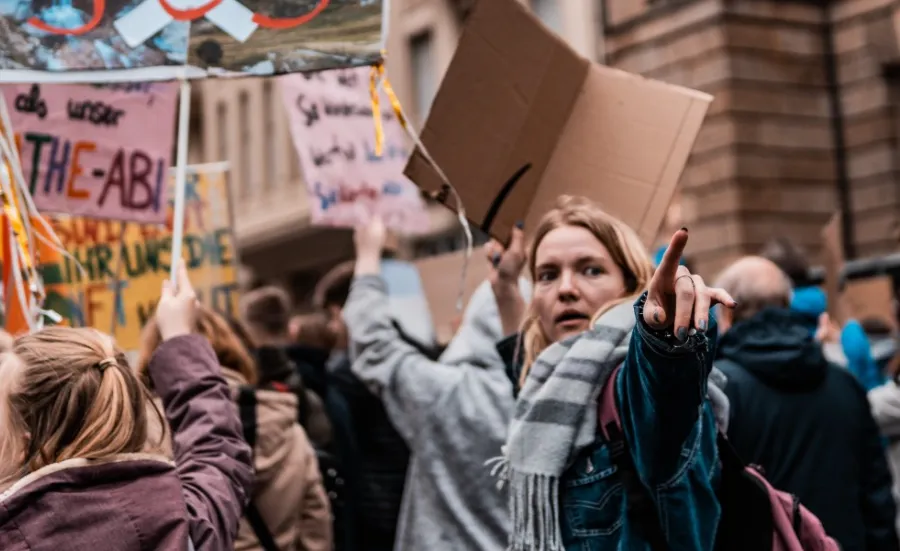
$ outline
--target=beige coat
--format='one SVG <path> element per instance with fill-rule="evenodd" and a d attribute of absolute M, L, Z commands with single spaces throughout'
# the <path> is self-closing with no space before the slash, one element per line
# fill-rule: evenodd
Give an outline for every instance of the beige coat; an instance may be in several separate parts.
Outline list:
<path fill-rule="evenodd" d="M 281 551 L 332 551 L 332 516 L 315 454 L 305 431 L 297 422 L 298 401 L 293 393 L 257 390 L 257 439 L 254 455 L 256 482 L 252 498 Z M 234 551 L 262 551 L 256 536 L 246 519 L 242 519 Z M 237 373 L 230 370 L 222 371 L 235 397 L 238 387 L 247 382 Z M 171 448 L 164 451 L 171 456 Z"/>

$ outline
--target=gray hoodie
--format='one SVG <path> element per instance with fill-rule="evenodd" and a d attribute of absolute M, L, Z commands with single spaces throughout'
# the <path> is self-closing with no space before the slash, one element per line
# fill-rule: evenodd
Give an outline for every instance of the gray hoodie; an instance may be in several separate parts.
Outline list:
<path fill-rule="evenodd" d="M 345 321 L 349 330 L 353 372 L 383 401 L 389 417 L 410 448 L 411 456 L 395 546 L 395 550 L 433 550 L 498 551 L 506 548 L 509 524 L 506 491 L 499 491 L 484 462 L 498 454 L 505 440 L 514 405 L 513 390 L 495 345 L 502 336 L 495 300 L 488 284 L 482 284 L 471 298 L 458 333 L 438 362 L 430 361 L 400 338 L 391 323 L 389 303 L 384 282 L 379 277 L 367 276 L 354 280 L 344 311 Z"/>

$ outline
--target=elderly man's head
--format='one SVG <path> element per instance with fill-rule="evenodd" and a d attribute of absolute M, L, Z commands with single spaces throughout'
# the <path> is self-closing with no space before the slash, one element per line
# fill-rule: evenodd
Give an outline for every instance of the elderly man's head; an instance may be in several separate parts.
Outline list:
<path fill-rule="evenodd" d="M 772 261 L 756 256 L 748 256 L 737 261 L 723 271 L 714 285 L 726 290 L 738 304 L 732 309 L 719 308 L 717 319 L 721 332 L 727 331 L 734 324 L 752 317 L 765 308 L 790 308 L 792 289 L 790 278 Z"/>

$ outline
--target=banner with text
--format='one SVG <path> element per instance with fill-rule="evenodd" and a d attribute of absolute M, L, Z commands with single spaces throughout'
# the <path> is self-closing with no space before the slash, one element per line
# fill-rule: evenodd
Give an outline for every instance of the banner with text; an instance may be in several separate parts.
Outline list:
<path fill-rule="evenodd" d="M 49 293 L 45 308 L 57 311 L 73 326 L 91 326 L 108 333 L 115 324 L 115 338 L 124 350 L 138 349 L 141 328 L 153 313 L 164 280 L 168 277 L 171 263 L 172 202 L 165 227 L 151 226 L 75 217 L 59 217 L 52 221 L 53 226 L 72 258 L 64 257 L 56 263 L 43 263 L 42 274 Z M 201 165 L 188 168 L 183 255 L 200 301 L 225 315 L 235 315 L 237 304 L 237 259 L 224 165 Z M 81 263 L 84 269 L 83 275 L 73 259 Z"/>
<path fill-rule="evenodd" d="M 61 2 L 0 0 L 0 81 L 13 82 L 157 80 L 239 73 L 265 75 L 369 65 L 381 60 L 383 17 L 387 0 L 107 0 L 70 0 Z"/>
<path fill-rule="evenodd" d="M 2 89 L 8 107 L 25 178 L 36 205 L 41 212 L 160 224 L 166 219 L 167 178 L 174 144 L 177 83 L 146 83 L 129 85 L 4 85 Z"/>
<path fill-rule="evenodd" d="M 283 99 L 289 113 L 291 131 L 312 203 L 312 222 L 319 225 L 352 227 L 367 220 L 373 215 L 380 215 L 391 228 L 406 232 L 428 231 L 429 219 L 424 202 L 417 187 L 402 174 L 408 155 L 404 132 L 382 91 L 383 120 L 385 142 L 381 157 L 376 152 L 368 69 L 362 68 L 311 74 L 293 75 L 281 78 Z"/>

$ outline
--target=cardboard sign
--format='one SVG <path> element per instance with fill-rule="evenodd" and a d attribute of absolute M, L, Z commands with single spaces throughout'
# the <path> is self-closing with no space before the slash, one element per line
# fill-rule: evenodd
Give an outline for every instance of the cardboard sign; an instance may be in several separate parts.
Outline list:
<path fill-rule="evenodd" d="M 383 92 L 381 103 L 385 142 L 381 157 L 376 152 L 368 69 L 360 68 L 332 72 L 286 76 L 281 79 L 284 102 L 290 117 L 291 130 L 312 204 L 312 222 L 319 225 L 351 227 L 367 222 L 372 215 L 380 215 L 391 228 L 407 232 L 426 231 L 430 220 L 418 189 L 402 174 L 408 155 L 404 132 Z"/>
<path fill-rule="evenodd" d="M 153 313 L 161 291 L 162 282 L 168 277 L 171 264 L 171 211 L 167 227 L 127 224 L 122 236 L 123 223 L 62 216 L 53 220 L 54 229 L 72 258 L 64 257 L 42 266 L 41 271 L 49 292 L 45 307 L 54 310 L 66 318 L 67 323 L 74 326 L 91 326 L 109 333 L 115 315 L 115 338 L 124 350 L 136 350 L 139 345 L 140 330 Z M 188 167 L 183 255 L 199 299 L 205 304 L 226 315 L 235 315 L 237 311 L 238 289 L 236 280 L 237 252 L 233 234 L 225 173 L 221 165 L 206 167 Z M 83 277 L 74 260 L 81 263 L 85 272 Z"/>
<path fill-rule="evenodd" d="M 842 325 L 846 320 L 847 312 L 844 312 L 841 295 L 840 280 L 840 272 L 844 265 L 845 260 L 841 236 L 842 220 L 840 213 L 836 213 L 822 231 L 822 237 L 824 256 L 825 279 L 824 284 L 826 295 L 828 299 L 828 312 L 833 319 Z"/>
<path fill-rule="evenodd" d="M 386 0 L 178 0 L 86 0 L 78 2 L 0 2 L 0 81 L 15 82 L 58 81 L 151 80 L 196 77 L 233 72 L 260 75 L 319 70 L 372 64 L 381 59 L 383 17 Z"/>
<path fill-rule="evenodd" d="M 887 275 L 866 279 L 849 281 L 845 287 L 843 296 L 846 306 L 853 318 L 861 321 L 871 318 L 877 319 L 887 324 L 893 330 L 897 330 L 896 317 L 894 311 L 894 291 L 892 278 Z"/>
<path fill-rule="evenodd" d="M 531 228 L 561 194 L 585 195 L 636 230 L 647 244 L 655 238 L 712 98 L 700 92 L 648 80 L 587 61 L 544 26 L 517 0 L 479 1 L 468 21 L 420 138 L 458 191 L 472 223 L 504 242 L 517 220 Z M 440 192 L 443 184 L 420 150 L 414 151 L 405 173 L 425 191 Z M 451 196 L 444 203 L 453 207 Z"/>
<path fill-rule="evenodd" d="M 426 258 L 414 262 L 421 277 L 424 293 L 427 300 L 438 342 L 447 343 L 455 334 L 461 320 L 462 312 L 457 310 L 457 299 L 461 281 L 461 273 L 465 257 L 465 250 Z M 480 284 L 486 280 L 489 274 L 489 266 L 481 251 L 474 251 L 469 263 L 463 290 L 464 307 Z"/>
<path fill-rule="evenodd" d="M 38 209 L 42 212 L 160 224 L 166 219 L 167 182 L 174 142 L 177 87 L 176 83 L 149 83 L 130 87 L 74 85 L 4 85 L 2 89 L 9 111 L 25 179 Z"/>

